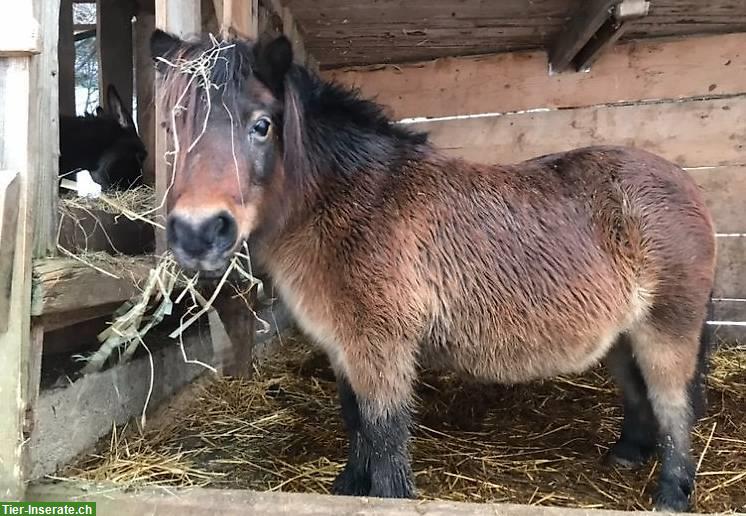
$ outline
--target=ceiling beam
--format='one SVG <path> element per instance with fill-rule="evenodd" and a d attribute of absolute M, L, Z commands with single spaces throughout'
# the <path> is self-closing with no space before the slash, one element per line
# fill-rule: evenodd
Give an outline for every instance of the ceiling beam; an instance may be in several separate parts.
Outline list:
<path fill-rule="evenodd" d="M 612 9 L 623 0 L 585 0 L 563 29 L 549 50 L 549 60 L 552 72 L 563 72 L 571 65 L 573 59 L 599 30 L 610 17 Z"/>
<path fill-rule="evenodd" d="M 650 2 L 646 0 L 625 0 L 614 7 L 612 17 L 608 19 L 591 39 L 578 53 L 573 60 L 574 67 L 580 71 L 588 70 L 591 66 L 605 50 L 612 47 L 631 25 L 632 21 L 646 16 L 649 11 Z"/>

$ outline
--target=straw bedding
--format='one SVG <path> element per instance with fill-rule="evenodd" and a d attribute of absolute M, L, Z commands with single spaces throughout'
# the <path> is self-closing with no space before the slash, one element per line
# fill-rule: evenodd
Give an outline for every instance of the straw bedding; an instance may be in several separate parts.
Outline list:
<path fill-rule="evenodd" d="M 584 375 L 512 387 L 475 385 L 455 377 L 425 373 L 418 391 L 419 401 L 412 450 L 418 493 L 423 498 L 478 502 L 505 502 L 607 509 L 650 509 L 658 465 L 653 463 L 636 472 L 605 467 L 599 461 L 616 434 L 621 416 L 617 392 L 601 367 Z M 63 474 L 67 477 L 119 482 L 132 486 L 201 486 L 326 493 L 345 460 L 346 441 L 338 413 L 334 379 L 325 357 L 309 346 L 301 336 L 287 336 L 275 355 L 259 366 L 252 381 L 213 377 L 194 388 L 186 405 L 164 423 L 140 432 L 133 427 L 116 430 L 99 449 Z M 696 496 L 696 511 L 709 512 L 746 509 L 746 348 L 721 350 L 712 359 L 708 416 L 698 424 L 694 439 L 695 460 L 699 463 Z"/>

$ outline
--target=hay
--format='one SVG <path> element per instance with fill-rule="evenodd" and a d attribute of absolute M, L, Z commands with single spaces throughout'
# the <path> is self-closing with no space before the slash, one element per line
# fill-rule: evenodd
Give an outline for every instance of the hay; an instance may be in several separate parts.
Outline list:
<path fill-rule="evenodd" d="M 418 390 L 419 406 L 412 448 L 416 481 L 422 498 L 478 502 L 506 502 L 607 509 L 651 509 L 658 465 L 653 462 L 638 472 L 605 467 L 599 461 L 618 432 L 621 414 L 616 391 L 602 370 L 595 370 L 584 375 L 513 387 L 476 385 L 451 377 L 426 373 Z M 254 381 L 220 378 L 199 387 L 191 404 L 164 424 L 143 434 L 134 430 L 120 434 L 95 455 L 67 471 L 67 476 L 99 481 L 117 481 L 139 485 L 207 485 L 215 487 L 326 493 L 344 463 L 347 444 L 338 413 L 334 378 L 324 357 L 312 349 L 298 336 L 288 338 L 275 357 L 259 367 Z M 695 459 L 699 462 L 696 507 L 699 512 L 746 510 L 746 417 L 743 408 L 746 397 L 746 350 L 721 350 L 713 359 L 708 417 L 699 423 L 694 436 Z M 160 471 L 162 466 L 171 467 L 179 463 L 179 476 Z"/>

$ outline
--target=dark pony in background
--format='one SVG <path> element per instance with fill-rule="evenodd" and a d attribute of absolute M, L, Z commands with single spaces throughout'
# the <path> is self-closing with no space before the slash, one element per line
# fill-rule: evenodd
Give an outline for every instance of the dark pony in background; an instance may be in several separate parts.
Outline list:
<path fill-rule="evenodd" d="M 604 360 L 623 393 L 624 419 L 618 441 L 610 447 L 606 460 L 625 467 L 643 465 L 658 451 L 662 463 L 655 502 L 658 509 L 687 510 L 696 472 L 690 450 L 691 428 L 704 406 L 703 372 L 707 354 L 705 324 L 715 268 L 715 239 L 711 218 L 695 183 L 680 167 L 642 150 L 610 146 L 579 149 L 511 165 L 480 165 L 448 157 L 429 145 L 426 136 L 389 121 L 380 107 L 293 64 L 290 42 L 284 37 L 262 42 L 204 40 L 188 42 L 156 30 L 150 43 L 160 74 L 161 103 L 175 145 L 173 185 L 168 194 L 168 241 L 181 265 L 208 275 L 222 275 L 235 251 L 251 238 L 255 257 L 265 269 L 302 330 L 327 353 L 338 380 L 339 396 L 350 445 L 348 462 L 334 484 L 335 493 L 390 497 L 415 496 L 408 445 L 418 367 L 424 364 L 452 370 L 489 382 L 516 383 L 583 371 Z"/>
<path fill-rule="evenodd" d="M 142 167 L 147 154 L 146 148 L 139 136 L 131 114 L 124 106 L 119 95 L 113 86 L 109 86 L 107 93 L 107 111 L 99 106 L 94 114 L 74 117 L 64 115 L 60 119 L 60 149 L 59 170 L 60 176 L 75 180 L 74 172 L 79 169 L 88 170 L 94 180 L 101 185 L 103 190 L 127 188 L 142 185 Z"/>

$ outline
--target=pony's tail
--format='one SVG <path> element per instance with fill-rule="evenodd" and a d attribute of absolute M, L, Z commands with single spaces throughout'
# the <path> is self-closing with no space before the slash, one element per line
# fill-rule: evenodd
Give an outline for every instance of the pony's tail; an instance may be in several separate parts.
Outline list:
<path fill-rule="evenodd" d="M 715 335 L 715 328 L 707 322 L 714 319 L 714 310 L 713 293 L 711 290 L 707 305 L 707 314 L 701 330 L 696 372 L 690 387 L 692 407 L 695 420 L 702 418 L 705 414 L 707 407 L 707 378 L 709 371 L 709 361 L 711 354 L 715 351 L 717 342 Z"/>

